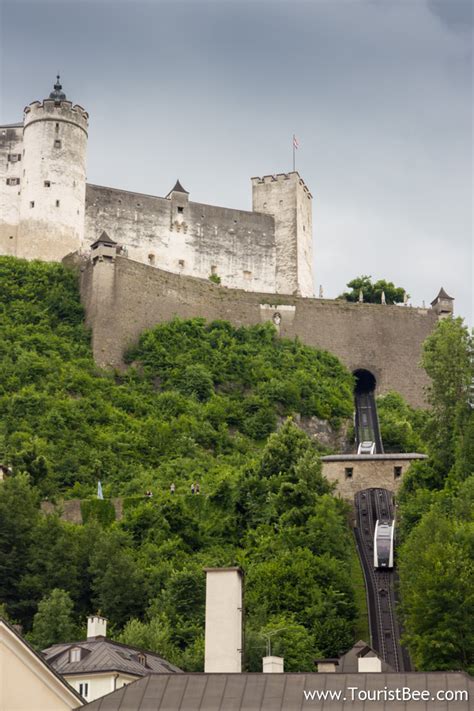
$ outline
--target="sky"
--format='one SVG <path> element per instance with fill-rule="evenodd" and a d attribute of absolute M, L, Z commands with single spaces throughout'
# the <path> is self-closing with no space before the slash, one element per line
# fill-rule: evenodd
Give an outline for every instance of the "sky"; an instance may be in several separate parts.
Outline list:
<path fill-rule="evenodd" d="M 473 275 L 472 225 L 473 221 L 472 71 L 473 21 L 471 0 L 147 0 L 60 0 L 0 0 L 0 122 L 18 122 L 27 103 L 48 96 L 58 70 L 68 97 L 89 111 L 88 182 L 164 196 L 178 177 L 194 201 L 251 210 L 251 177 L 292 170 L 292 133 L 299 139 L 296 167 L 313 194 L 314 270 L 316 295 L 321 284 L 325 298 L 337 297 L 351 278 L 364 274 L 390 280 L 409 291 L 414 306 L 429 305 L 442 285 L 455 300 L 455 311 L 472 323 Z"/>

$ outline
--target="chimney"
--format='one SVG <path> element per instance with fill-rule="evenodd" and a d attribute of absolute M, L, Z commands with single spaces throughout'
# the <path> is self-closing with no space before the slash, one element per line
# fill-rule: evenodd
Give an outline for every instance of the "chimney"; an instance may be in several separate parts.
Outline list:
<path fill-rule="evenodd" d="M 262 658 L 262 665 L 263 673 L 284 673 L 284 660 L 282 657 L 274 656 L 267 656 Z"/>
<path fill-rule="evenodd" d="M 94 639 L 100 637 L 106 637 L 107 619 L 98 615 L 90 615 L 87 619 L 87 640 Z"/>
<path fill-rule="evenodd" d="M 242 570 L 236 566 L 229 568 L 206 568 L 205 656 L 205 673 L 240 673 L 242 666 Z"/>
<path fill-rule="evenodd" d="M 358 672 L 361 673 L 382 672 L 382 668 L 381 659 L 374 655 L 375 656 L 368 656 L 358 657 Z"/>

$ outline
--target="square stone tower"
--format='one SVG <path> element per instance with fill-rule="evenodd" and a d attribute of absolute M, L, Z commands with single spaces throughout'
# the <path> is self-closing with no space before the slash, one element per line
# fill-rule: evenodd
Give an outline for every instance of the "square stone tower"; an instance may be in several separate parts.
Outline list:
<path fill-rule="evenodd" d="M 297 171 L 293 172 L 252 178 L 252 211 L 273 215 L 275 222 L 276 263 L 276 293 L 290 294 L 312 297 L 314 293 L 312 271 L 312 195 Z"/>

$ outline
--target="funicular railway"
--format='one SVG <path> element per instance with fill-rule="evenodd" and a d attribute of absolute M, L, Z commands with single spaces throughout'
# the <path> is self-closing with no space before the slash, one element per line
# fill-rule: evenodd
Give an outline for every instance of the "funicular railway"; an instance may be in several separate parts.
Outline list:
<path fill-rule="evenodd" d="M 396 614 L 396 596 L 395 587 L 396 575 L 393 558 L 393 535 L 395 523 L 395 511 L 392 493 L 385 489 L 375 487 L 358 492 L 355 497 L 356 520 L 355 537 L 366 583 L 371 645 L 396 672 L 411 671 L 409 656 L 400 644 L 401 633 Z M 383 445 L 380 433 L 375 400 L 375 378 L 367 371 L 356 371 L 355 406 L 355 419 L 356 443 L 359 452 L 371 444 L 371 454 L 383 454 Z M 377 533 L 377 541 L 374 541 L 377 521 L 379 525 Z M 380 562 L 381 551 L 385 562 Z"/>

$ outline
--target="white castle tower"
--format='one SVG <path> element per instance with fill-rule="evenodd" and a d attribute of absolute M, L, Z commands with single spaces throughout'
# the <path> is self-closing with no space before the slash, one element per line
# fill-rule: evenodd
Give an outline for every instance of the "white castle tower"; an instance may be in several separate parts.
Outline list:
<path fill-rule="evenodd" d="M 270 214 L 275 218 L 276 276 L 275 291 L 278 293 L 295 294 L 311 298 L 314 294 L 312 270 L 313 251 L 312 242 L 312 195 L 298 172 L 295 172 L 252 178 L 253 211 Z"/>
<path fill-rule="evenodd" d="M 41 259 L 47 261 L 58 261 L 71 252 L 81 249 L 84 237 L 84 232 L 88 114 L 83 108 L 68 101 L 58 78 L 50 97 L 42 102 L 34 101 L 24 109 L 24 124 L 2 127 L 2 167 L 6 172 L 6 176 L 1 176 L 4 201 L 8 209 L 2 212 L 0 228 L 0 252 L 30 259 Z M 9 150 L 13 142 L 15 153 Z"/>

